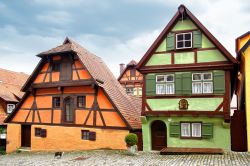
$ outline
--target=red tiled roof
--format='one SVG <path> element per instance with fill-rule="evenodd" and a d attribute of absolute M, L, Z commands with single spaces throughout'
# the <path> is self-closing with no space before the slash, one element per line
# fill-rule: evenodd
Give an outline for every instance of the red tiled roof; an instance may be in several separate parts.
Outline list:
<path fill-rule="evenodd" d="M 141 99 L 133 97 L 127 95 L 125 91 L 120 84 L 116 79 L 110 70 L 102 60 L 101 58 L 91 53 L 77 43 L 67 38 L 66 39 L 63 44 L 57 47 L 45 52 L 38 54 L 39 58 L 40 57 L 50 54 L 54 54 L 64 52 L 69 52 L 71 51 L 76 53 L 83 64 L 89 72 L 92 77 L 96 80 L 101 80 L 96 82 L 98 86 L 102 87 L 109 97 L 114 104 L 117 109 L 125 119 L 129 126 L 134 129 L 140 129 L 141 127 L 140 119 L 141 105 Z"/>
<path fill-rule="evenodd" d="M 20 98 L 22 97 L 24 93 L 20 91 L 21 88 L 27 79 L 29 75 L 26 74 L 21 72 L 16 72 L 3 69 L 0 69 L 0 98 L 1 98 L 6 101 L 18 102 L 17 98 L 15 97 L 16 95 L 19 99 Z"/>

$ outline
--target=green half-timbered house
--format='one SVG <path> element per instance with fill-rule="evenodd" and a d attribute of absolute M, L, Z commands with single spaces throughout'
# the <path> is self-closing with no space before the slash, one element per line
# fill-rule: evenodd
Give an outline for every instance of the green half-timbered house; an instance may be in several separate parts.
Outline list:
<path fill-rule="evenodd" d="M 215 148 L 230 149 L 230 105 L 233 87 L 231 83 L 233 80 L 233 70 L 237 62 L 235 59 L 215 38 L 200 22 L 184 5 L 181 5 L 174 16 L 137 65 L 138 70 L 144 75 L 144 83 L 142 101 L 142 115 L 143 145 L 144 151 L 156 150 L 160 150 L 165 147 L 207 148 Z"/>

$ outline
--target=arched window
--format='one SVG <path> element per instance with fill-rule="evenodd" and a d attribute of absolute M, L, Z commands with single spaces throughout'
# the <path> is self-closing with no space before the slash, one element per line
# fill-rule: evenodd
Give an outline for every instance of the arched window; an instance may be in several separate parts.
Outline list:
<path fill-rule="evenodd" d="M 74 116 L 73 103 L 73 99 L 70 97 L 68 97 L 64 99 L 64 121 L 67 122 L 73 122 L 74 120 Z"/>

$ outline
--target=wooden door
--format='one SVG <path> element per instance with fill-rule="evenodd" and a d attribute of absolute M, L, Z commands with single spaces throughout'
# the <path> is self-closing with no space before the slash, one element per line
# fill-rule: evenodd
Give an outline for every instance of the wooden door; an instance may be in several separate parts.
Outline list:
<path fill-rule="evenodd" d="M 247 139 L 246 122 L 246 115 L 245 110 L 235 110 L 233 115 L 231 118 L 231 138 L 231 150 L 234 151 L 242 152 L 247 151 Z"/>
<path fill-rule="evenodd" d="M 30 147 L 31 145 L 31 126 L 29 125 L 22 125 L 21 130 L 21 146 L 24 147 Z"/>
<path fill-rule="evenodd" d="M 74 122 L 74 108 L 73 103 L 74 105 L 73 99 L 70 97 L 66 97 L 64 100 L 64 122 L 66 122 L 70 123 Z"/>
<path fill-rule="evenodd" d="M 161 121 L 154 121 L 151 126 L 151 130 L 152 144 L 152 150 L 160 150 L 165 147 L 167 147 L 167 142 L 166 127 L 165 123 Z"/>

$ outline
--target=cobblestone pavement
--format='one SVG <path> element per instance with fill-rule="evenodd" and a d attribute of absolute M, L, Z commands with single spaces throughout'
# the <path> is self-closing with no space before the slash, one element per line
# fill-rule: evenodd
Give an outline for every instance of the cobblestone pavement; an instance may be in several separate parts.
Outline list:
<path fill-rule="evenodd" d="M 31 153 L 27 152 L 23 152 L 18 154 L 12 154 L 8 155 L 0 156 L 0 165 L 7 166 L 11 166 L 16 165 L 21 166 L 25 165 L 26 166 L 40 166 L 44 165 L 49 166 L 56 165 L 61 166 L 68 165 L 73 166 L 77 165 L 86 166 L 99 166 L 103 165 L 112 166 L 158 166 L 156 165 L 165 166 L 176 165 L 193 166 L 197 165 L 198 166 L 202 165 L 207 166 L 221 165 L 222 166 L 233 166 L 240 165 L 238 166 L 248 165 L 250 166 L 250 153 L 245 153 L 227 152 L 223 155 L 166 155 L 162 156 L 155 152 L 148 153 L 142 152 L 135 156 L 128 156 L 125 151 L 98 150 L 92 151 L 73 152 L 65 153 L 61 159 L 54 159 L 54 153 L 36 152 Z"/>

